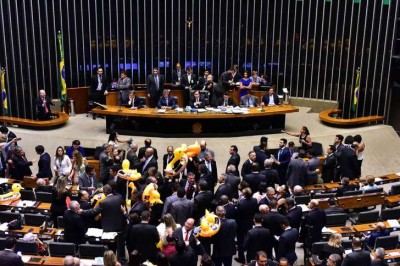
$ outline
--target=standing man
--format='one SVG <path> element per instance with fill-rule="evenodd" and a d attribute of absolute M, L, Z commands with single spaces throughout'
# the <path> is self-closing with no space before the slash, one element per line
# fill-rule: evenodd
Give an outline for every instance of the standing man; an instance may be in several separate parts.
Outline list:
<path fill-rule="evenodd" d="M 286 219 L 281 222 L 281 226 L 284 232 L 280 235 L 278 249 L 276 257 L 278 259 L 283 258 L 287 258 L 291 266 L 297 260 L 297 256 L 295 250 L 295 246 L 298 239 L 299 234 L 297 229 L 293 228 L 290 227 L 289 223 L 290 222 Z"/>
<path fill-rule="evenodd" d="M 369 252 L 362 249 L 362 242 L 360 238 L 358 237 L 354 237 L 352 241 L 352 246 L 353 252 L 350 253 L 346 255 L 342 263 L 342 266 L 370 266 L 371 264 L 371 257 Z"/>
<path fill-rule="evenodd" d="M 186 73 L 182 75 L 180 82 L 182 89 L 186 91 L 186 99 L 190 99 L 190 94 L 191 92 L 197 84 L 198 80 L 196 75 L 192 73 L 192 67 L 190 66 L 189 65 L 186 69 Z"/>
<path fill-rule="evenodd" d="M 157 105 L 158 101 L 161 96 L 164 89 L 164 76 L 159 74 L 158 68 L 153 68 L 153 73 L 148 76 L 147 79 L 147 96 L 150 100 L 150 107 L 154 109 Z"/>
<path fill-rule="evenodd" d="M 204 164 L 208 170 L 211 175 L 210 182 L 209 186 L 212 192 L 217 182 L 218 176 L 217 169 L 217 165 L 215 160 L 210 151 L 205 152 L 204 161 L 202 161 L 202 164 Z"/>
<path fill-rule="evenodd" d="M 7 237 L 4 242 L 5 249 L 1 251 L 0 252 L 0 259 L 3 265 L 23 266 L 24 264 L 21 257 L 14 252 L 17 241 L 14 237 Z"/>
<path fill-rule="evenodd" d="M 329 145 L 326 150 L 327 154 L 327 155 L 325 159 L 322 164 L 322 172 L 321 179 L 322 177 L 324 183 L 329 183 L 333 181 L 335 176 L 335 171 L 337 163 L 336 157 L 335 153 L 336 149 L 334 145 Z"/>
<path fill-rule="evenodd" d="M 69 205 L 69 209 L 65 211 L 63 215 L 64 227 L 64 237 L 65 241 L 73 243 L 77 245 L 82 244 L 86 242 L 85 238 L 86 230 L 82 217 L 78 214 L 81 210 L 80 205 L 77 201 L 71 201 Z"/>
<path fill-rule="evenodd" d="M 174 71 L 173 69 L 172 80 L 173 85 L 179 85 L 181 84 L 181 80 L 182 76 L 185 72 L 181 69 L 181 65 L 180 63 L 176 63 L 176 66 Z"/>
<path fill-rule="evenodd" d="M 199 90 L 206 90 L 206 86 L 205 88 L 207 81 L 207 79 L 210 74 L 209 70 L 205 69 L 204 71 L 204 75 L 200 77 L 199 78 L 198 86 L 197 86 Z"/>
<path fill-rule="evenodd" d="M 38 169 L 37 178 L 48 178 L 48 180 L 51 180 L 52 176 L 51 162 L 51 158 L 49 154 L 47 153 L 42 145 L 39 145 L 35 147 L 36 154 L 37 153 L 39 156 L 38 165 Z"/>
<path fill-rule="evenodd" d="M 103 67 L 99 67 L 96 74 L 92 76 L 91 85 L 91 100 L 98 102 L 102 104 L 105 104 L 105 97 L 108 93 L 108 90 L 109 82 L 107 78 L 104 74 L 104 72 Z"/>
<path fill-rule="evenodd" d="M 154 155 L 154 151 L 153 148 L 147 148 L 145 154 L 145 155 L 141 160 L 141 173 L 143 174 L 151 167 L 155 167 L 157 170 L 158 168 L 158 164 L 156 159 Z"/>
<path fill-rule="evenodd" d="M 137 153 L 138 149 L 138 145 L 135 143 L 131 143 L 130 145 L 130 149 L 127 153 L 127 157 L 126 158 L 130 163 L 130 169 L 135 169 L 137 170 L 140 166 L 140 162 L 136 153 Z"/>
<path fill-rule="evenodd" d="M 100 180 L 101 178 L 103 184 L 107 184 L 108 180 L 109 172 L 109 167 L 113 164 L 112 153 L 112 145 L 106 143 L 102 145 L 103 150 L 100 154 L 99 156 L 100 170 Z"/>
<path fill-rule="evenodd" d="M 242 178 L 243 178 L 247 175 L 252 173 L 251 168 L 253 163 L 256 162 L 256 152 L 252 151 L 251 150 L 248 154 L 249 159 L 244 162 L 242 166 L 241 173 Z"/>
<path fill-rule="evenodd" d="M 234 165 L 236 168 L 236 172 L 233 173 L 238 176 L 239 176 L 239 172 L 238 169 L 240 161 L 240 155 L 238 153 L 238 147 L 235 145 L 231 145 L 230 148 L 229 153 L 231 157 L 229 159 L 226 167 L 228 168 L 229 165 Z"/>
<path fill-rule="evenodd" d="M 174 150 L 173 146 L 168 146 L 167 149 L 167 153 L 163 155 L 163 170 L 166 169 L 167 165 L 174 159 Z M 179 161 L 177 161 L 174 166 L 173 169 L 177 167 L 179 165 Z"/>
<path fill-rule="evenodd" d="M 289 149 L 286 147 L 287 143 L 287 139 L 283 138 L 279 140 L 279 148 L 275 162 L 277 165 L 277 169 L 279 177 L 279 185 L 282 185 L 286 184 L 286 175 L 289 163 L 290 163 L 291 157 Z"/>
<path fill-rule="evenodd" d="M 262 216 L 260 213 L 256 213 L 253 219 L 254 227 L 248 231 L 244 242 L 244 246 L 247 251 L 246 258 L 248 263 L 255 258 L 258 251 L 264 251 L 268 257 L 272 258 L 272 237 L 271 232 L 269 229 L 262 227 Z"/>
<path fill-rule="evenodd" d="M 30 167 L 33 163 L 37 161 L 36 159 L 29 161 L 26 159 L 24 150 L 20 147 L 16 147 L 15 150 L 15 154 L 12 159 L 14 167 L 14 169 L 12 177 L 13 178 L 17 180 L 23 180 L 24 176 L 31 176 L 32 174 Z"/>
<path fill-rule="evenodd" d="M 46 97 L 46 93 L 44 90 L 40 90 L 39 93 L 39 97 L 36 99 L 37 115 L 38 120 L 50 120 L 51 112 L 50 105 L 54 105 L 53 101 L 47 96 Z"/>
<path fill-rule="evenodd" d="M 120 106 L 122 105 L 128 100 L 129 90 L 131 86 L 131 80 L 128 76 L 127 78 L 127 72 L 124 70 L 120 72 L 120 77 L 117 83 L 117 87 L 119 91 L 118 100 L 118 102 Z"/>

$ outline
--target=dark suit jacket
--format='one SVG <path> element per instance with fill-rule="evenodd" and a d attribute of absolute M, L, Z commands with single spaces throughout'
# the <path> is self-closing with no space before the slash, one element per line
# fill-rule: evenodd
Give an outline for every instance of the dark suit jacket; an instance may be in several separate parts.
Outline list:
<path fill-rule="evenodd" d="M 225 183 L 220 185 L 214 195 L 214 199 L 218 202 L 221 196 L 224 195 L 228 196 L 229 200 L 233 199 L 232 198 L 232 189 L 230 184 L 229 183 Z"/>
<path fill-rule="evenodd" d="M 186 198 L 190 200 L 193 198 L 193 195 L 195 191 L 195 189 L 192 184 L 187 192 L 186 189 L 186 187 L 187 179 L 181 179 L 180 182 L 180 186 L 184 189 L 185 189 Z"/>
<path fill-rule="evenodd" d="M 194 251 L 195 251 L 196 255 L 203 255 L 205 251 L 205 250 L 202 244 L 197 245 L 196 242 L 196 240 L 194 236 L 194 231 L 193 229 L 190 233 L 189 238 L 189 244 Z M 173 236 L 174 238 L 184 242 L 183 233 L 183 227 L 179 227 L 174 231 Z"/>
<path fill-rule="evenodd" d="M 226 213 L 225 215 L 226 219 L 236 219 L 236 205 L 232 204 L 233 203 L 229 203 L 225 205 L 224 204 L 224 208 Z"/>
<path fill-rule="evenodd" d="M 157 97 L 157 99 L 159 95 L 161 95 L 164 88 L 164 76 L 162 75 L 158 75 L 159 83 L 159 90 L 157 91 L 156 85 L 155 78 L 153 74 L 149 74 L 151 75 L 148 75 L 146 83 L 147 85 L 147 94 L 150 94 L 150 97 Z"/>
<path fill-rule="evenodd" d="M 213 82 L 213 84 L 211 88 L 206 88 L 211 91 L 210 92 L 211 101 L 210 105 L 214 107 L 217 107 L 219 102 L 223 97 L 223 95 L 225 91 L 224 89 L 220 87 L 217 83 Z"/>
<path fill-rule="evenodd" d="M 242 179 L 248 183 L 252 191 L 252 193 L 254 193 L 258 191 L 260 182 L 264 181 L 265 182 L 266 182 L 266 178 L 263 174 L 254 172 L 252 173 L 247 175 Z"/>
<path fill-rule="evenodd" d="M 64 227 L 64 238 L 66 242 L 69 242 L 77 244 L 81 244 L 86 242 L 85 238 L 86 228 L 84 224 L 83 220 L 81 216 L 75 212 L 70 210 L 66 210 L 64 213 L 63 217 Z"/>
<path fill-rule="evenodd" d="M 228 106 L 236 106 L 236 105 L 233 100 L 234 99 L 228 98 L 227 103 Z M 224 106 L 224 100 L 223 98 L 219 98 L 218 101 L 218 105 L 216 106 Z"/>
<path fill-rule="evenodd" d="M 210 161 L 211 165 L 211 177 L 210 182 L 212 182 L 208 185 L 212 186 L 212 188 L 216 185 L 218 176 L 216 161 L 214 160 L 212 160 Z M 201 164 L 205 164 L 205 160 L 204 159 L 201 163 Z"/>
<path fill-rule="evenodd" d="M 153 262 L 157 261 L 156 260 L 158 250 L 156 246 L 159 241 L 159 236 L 156 226 L 145 223 L 135 224 L 131 229 L 130 242 L 132 250 L 138 250 L 141 255 L 141 262 L 145 261 L 148 259 Z"/>
<path fill-rule="evenodd" d="M 151 146 L 143 146 L 145 147 L 141 147 L 138 152 L 138 158 L 139 160 L 144 157 L 146 149 L 148 148 L 152 148 L 154 152 L 153 155 L 153 157 L 157 160 L 158 160 L 158 156 L 157 149 Z"/>
<path fill-rule="evenodd" d="M 37 117 L 40 120 L 49 120 L 51 112 L 50 105 L 54 105 L 54 104 L 51 99 L 47 96 L 45 98 L 46 104 L 47 110 L 48 108 L 48 112 L 46 115 L 45 110 L 45 106 L 43 105 L 43 101 L 41 97 L 39 97 L 36 99 Z"/>
<path fill-rule="evenodd" d="M 226 179 L 226 183 L 231 185 L 232 197 L 236 199 L 240 198 L 239 197 L 238 192 L 238 186 L 241 180 L 240 177 L 232 174 L 227 174 Z"/>
<path fill-rule="evenodd" d="M 98 84 L 98 75 L 96 74 L 92 76 L 91 83 L 91 94 L 95 94 L 97 90 Z M 103 74 L 102 77 L 102 83 L 101 94 L 102 94 L 106 91 L 104 90 L 108 90 L 109 81 L 106 75 Z"/>
<path fill-rule="evenodd" d="M 237 225 L 235 221 L 236 220 L 223 218 L 221 221 L 221 226 L 219 232 L 213 236 L 212 236 L 211 240 L 214 245 L 212 257 L 216 258 L 227 257 L 232 256 L 236 254 L 235 237 L 236 237 Z"/>
<path fill-rule="evenodd" d="M 332 206 L 334 207 L 330 207 L 326 209 L 324 209 L 324 211 L 326 215 L 329 214 L 338 214 L 345 213 L 345 211 L 343 209 L 336 206 Z"/>
<path fill-rule="evenodd" d="M 298 230 L 294 228 L 291 228 L 281 233 L 279 240 L 279 243 L 277 255 L 277 259 L 279 259 L 283 257 L 287 258 L 290 264 L 292 264 L 297 260 L 297 256 L 295 250 L 295 246 L 298 239 Z"/>
<path fill-rule="evenodd" d="M 193 218 L 198 222 L 200 218 L 205 215 L 205 210 L 211 210 L 211 202 L 213 198 L 212 192 L 208 191 L 202 191 L 197 194 L 194 198 L 193 211 Z"/>
<path fill-rule="evenodd" d="M 30 167 L 32 164 L 32 162 L 30 161 L 25 160 L 23 157 L 15 155 L 12 160 L 13 162 L 14 167 L 13 174 L 12 178 L 19 180 L 23 180 L 23 177 L 26 176 L 31 176 L 32 174 Z"/>
<path fill-rule="evenodd" d="M 178 72 L 177 69 L 174 69 L 172 75 L 172 81 L 174 84 L 178 82 L 179 82 L 178 76 Z M 182 79 L 182 75 L 186 73 L 185 72 L 182 68 L 180 71 L 181 77 Z"/>
<path fill-rule="evenodd" d="M 189 104 L 191 107 L 192 108 L 205 108 L 208 103 L 204 96 L 202 95 L 200 95 L 199 100 L 200 104 L 196 106 L 195 105 L 196 100 L 195 97 L 191 97 L 190 100 Z"/>
<path fill-rule="evenodd" d="M 9 250 L 1 250 L 0 253 L 0 260 L 2 265 L 17 266 L 23 266 L 24 264 L 20 256 L 13 252 Z"/>
<path fill-rule="evenodd" d="M 351 148 L 349 147 L 345 147 L 341 150 L 341 154 L 338 159 L 338 163 L 340 167 L 341 175 L 343 177 L 347 177 L 351 180 L 353 180 L 360 177 L 361 172 L 360 165 L 359 165 L 355 151 Z"/>
<path fill-rule="evenodd" d="M 239 170 L 238 170 L 240 162 L 240 155 L 236 153 L 237 154 L 233 154 L 229 159 L 227 163 L 227 168 L 230 165 L 234 165 L 236 168 L 237 173 L 234 174 L 239 175 Z"/>
<path fill-rule="evenodd" d="M 163 106 L 172 107 L 170 108 L 175 109 L 176 107 L 177 102 L 176 101 L 174 97 L 172 96 L 168 96 L 168 105 L 166 99 L 166 98 L 162 96 L 161 96 L 158 102 L 157 108 L 162 108 Z"/>
<path fill-rule="evenodd" d="M 133 100 L 133 104 L 132 101 L 132 100 L 128 98 L 124 104 L 127 108 L 133 107 L 137 107 L 139 109 L 144 107 L 145 103 L 144 101 L 143 103 L 143 99 L 137 96 L 135 96 Z"/>
<path fill-rule="evenodd" d="M 185 198 L 178 198 L 178 200 L 173 203 L 172 203 L 171 207 L 170 212 L 176 222 L 177 223 L 179 223 L 183 227 L 186 221 L 186 220 L 192 216 L 193 204 L 191 201 Z"/>
<path fill-rule="evenodd" d="M 191 246 L 187 246 L 185 251 L 182 253 L 177 253 L 171 256 L 169 260 L 171 266 L 189 266 L 187 265 L 196 266 L 197 264 L 197 257 L 192 247 Z"/>
<path fill-rule="evenodd" d="M 78 176 L 79 182 L 79 189 L 85 190 L 89 190 L 87 189 L 92 186 L 96 188 L 98 187 L 96 175 L 94 174 L 93 176 L 89 176 L 85 173 L 83 173 Z"/>
<path fill-rule="evenodd" d="M 245 232 L 253 227 L 253 220 L 254 214 L 258 212 L 258 204 L 256 199 L 255 198 L 251 198 L 247 199 L 245 198 L 241 200 L 240 200 L 237 205 L 237 223 L 239 228 L 238 228 L 240 232 Z"/>
<path fill-rule="evenodd" d="M 129 160 L 130 164 L 130 169 L 135 169 L 137 170 L 140 166 L 140 162 L 137 155 L 131 151 L 128 151 L 126 159 Z"/>
<path fill-rule="evenodd" d="M 158 169 L 158 164 L 156 159 L 153 154 L 153 156 L 147 164 L 148 165 L 145 165 L 146 161 L 143 161 L 141 164 L 141 172 L 142 174 L 146 172 L 150 167 L 156 167 L 154 168 Z"/>
<path fill-rule="evenodd" d="M 40 178 L 47 178 L 51 179 L 53 175 L 52 174 L 51 163 L 51 159 L 50 155 L 46 152 L 45 151 L 42 155 L 41 153 L 38 163 L 38 172 L 37 177 Z"/>
<path fill-rule="evenodd" d="M 336 156 L 333 152 L 332 154 L 328 155 L 324 161 L 322 165 L 322 173 L 321 177 L 325 183 L 331 182 L 334 178 L 335 174 L 336 162 L 337 164 Z"/>
<path fill-rule="evenodd" d="M 360 250 L 356 250 L 351 253 L 347 254 L 342 263 L 342 266 L 370 266 L 371 264 L 371 259 L 370 255 L 368 251 Z"/>
<path fill-rule="evenodd" d="M 288 218 L 286 218 L 286 217 L 276 211 L 270 211 L 269 213 L 263 216 L 263 221 L 262 223 L 263 227 L 267 228 L 271 230 L 271 234 L 274 235 L 280 236 L 283 231 L 281 227 L 281 223 Z"/>
<path fill-rule="evenodd" d="M 301 224 L 302 218 L 302 211 L 301 207 L 297 206 L 296 206 L 292 209 L 288 210 L 287 217 L 289 219 L 290 225 L 292 228 L 296 228 L 299 229 Z"/>
<path fill-rule="evenodd" d="M 163 168 L 162 168 L 163 170 L 166 169 L 167 164 L 174 159 L 174 157 L 173 153 L 169 161 L 168 158 L 168 154 L 164 154 L 163 157 Z M 178 161 L 174 164 L 173 168 L 174 168 L 178 167 L 180 162 Z"/>
<path fill-rule="evenodd" d="M 242 166 L 241 173 L 242 178 L 244 178 L 247 174 L 251 174 L 251 165 L 252 163 L 248 158 L 243 164 Z"/>
<path fill-rule="evenodd" d="M 312 234 L 311 235 L 311 242 L 313 243 L 319 241 L 321 241 L 322 237 L 322 228 L 325 226 L 326 222 L 326 218 L 325 213 L 324 211 L 319 209 L 320 208 L 316 208 L 312 210 L 305 216 L 305 217 L 302 224 L 300 234 L 300 239 L 304 241 L 306 238 L 308 233 Z"/>
<path fill-rule="evenodd" d="M 288 148 L 286 147 L 284 148 L 283 148 L 279 156 L 278 156 L 279 152 L 279 149 L 276 155 L 276 158 L 281 164 L 277 166 L 277 170 L 279 175 L 280 180 L 281 178 L 281 183 L 282 181 L 286 181 L 286 174 L 291 158 L 290 152 Z M 282 182 L 284 183 L 286 183 L 286 182 Z M 279 157 L 279 160 L 278 158 Z"/>
<path fill-rule="evenodd" d="M 269 93 L 265 94 L 262 98 L 262 102 L 267 106 L 269 103 Z M 277 96 L 274 92 L 273 97 L 274 103 L 275 105 L 279 105 L 279 99 L 278 94 Z"/>
<path fill-rule="evenodd" d="M 191 76 L 191 80 L 189 84 L 189 82 L 187 73 L 183 74 L 185 75 L 182 75 L 180 83 L 184 90 L 186 86 L 187 87 L 194 88 L 196 85 L 198 80 L 196 75 L 192 73 Z"/>
<path fill-rule="evenodd" d="M 261 171 L 260 170 L 260 174 L 264 175 L 266 178 L 267 185 L 268 187 L 272 187 L 274 188 L 276 183 L 278 183 L 278 177 L 279 175 L 277 170 L 270 168 L 268 168 Z"/>
<path fill-rule="evenodd" d="M 267 253 L 267 257 L 270 258 L 272 257 L 272 244 L 273 240 L 272 238 L 271 231 L 268 229 L 264 228 L 261 226 L 256 226 L 254 227 L 248 231 L 244 241 L 244 246 L 247 251 L 247 258 L 251 260 L 255 258 L 258 251 L 263 251 Z"/>

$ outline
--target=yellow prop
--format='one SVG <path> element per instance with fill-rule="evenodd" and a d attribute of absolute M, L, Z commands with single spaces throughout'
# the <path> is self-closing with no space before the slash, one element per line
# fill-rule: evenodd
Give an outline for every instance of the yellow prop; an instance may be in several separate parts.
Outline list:
<path fill-rule="evenodd" d="M 132 182 L 131 181 L 128 185 L 128 188 L 131 188 L 131 197 L 136 190 L 136 187 L 134 183 Z M 131 201 L 130 199 L 126 199 L 126 205 L 127 207 L 131 207 Z"/>
<path fill-rule="evenodd" d="M 179 147 L 174 150 L 174 157 L 172 161 L 168 164 L 167 165 L 165 170 L 164 171 L 166 176 L 167 176 L 171 177 L 176 175 L 183 171 L 186 167 L 189 158 L 193 157 L 199 154 L 201 150 L 200 146 L 196 140 L 195 144 L 187 146 L 186 144 L 183 144 Z M 177 173 L 174 170 L 174 165 L 178 160 L 182 166 Z"/>
<path fill-rule="evenodd" d="M 21 196 L 20 191 L 20 190 L 24 188 L 18 183 L 12 185 L 12 191 L 9 192 L 5 194 L 0 195 L 0 204 L 9 204 L 20 199 Z"/>
<path fill-rule="evenodd" d="M 149 203 L 150 206 L 152 206 L 158 203 L 160 204 L 164 203 L 160 200 L 160 195 L 158 191 L 157 192 L 158 187 L 156 184 L 152 183 L 151 183 L 149 184 L 148 184 L 143 192 L 142 198 L 143 202 L 148 203 Z"/>
<path fill-rule="evenodd" d="M 216 234 L 219 230 L 221 225 L 221 221 L 219 217 L 214 214 L 209 212 L 206 210 L 205 216 L 202 217 L 200 221 L 200 226 L 198 226 L 195 230 L 195 234 L 197 234 L 203 237 L 210 237 Z"/>
<path fill-rule="evenodd" d="M 118 177 L 130 181 L 136 181 L 140 179 L 141 178 L 141 174 L 136 171 L 138 170 L 134 169 L 128 169 L 130 168 L 130 164 L 129 160 L 125 159 L 124 158 L 122 165 L 122 169 L 118 171 Z M 123 171 L 124 174 L 120 173 Z"/>
<path fill-rule="evenodd" d="M 106 198 L 106 195 L 103 193 L 99 193 L 94 196 L 93 195 L 93 199 L 97 200 L 94 206 L 94 208 L 97 208 L 102 201 Z M 99 215 L 95 216 L 95 220 L 98 221 L 100 220 L 101 216 L 101 214 L 97 214 Z"/>

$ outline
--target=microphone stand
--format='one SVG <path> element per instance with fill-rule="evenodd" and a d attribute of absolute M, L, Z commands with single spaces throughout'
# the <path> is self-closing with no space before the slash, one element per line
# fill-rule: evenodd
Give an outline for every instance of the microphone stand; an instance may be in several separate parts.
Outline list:
<path fill-rule="evenodd" d="M 119 108 L 118 113 L 122 112 L 123 111 L 122 108 L 122 91 L 120 88 L 119 92 L 120 100 L 118 104 L 119 104 Z"/>

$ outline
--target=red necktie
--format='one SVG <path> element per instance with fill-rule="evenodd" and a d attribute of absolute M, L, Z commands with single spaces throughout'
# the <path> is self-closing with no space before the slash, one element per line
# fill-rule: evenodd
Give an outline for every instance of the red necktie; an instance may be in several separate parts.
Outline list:
<path fill-rule="evenodd" d="M 43 98 L 43 103 L 45 108 L 45 112 L 47 115 L 48 111 L 48 110 L 45 98 Z"/>
<path fill-rule="evenodd" d="M 188 241 L 189 239 L 189 231 L 186 231 L 186 232 L 185 240 L 183 241 Z"/>

